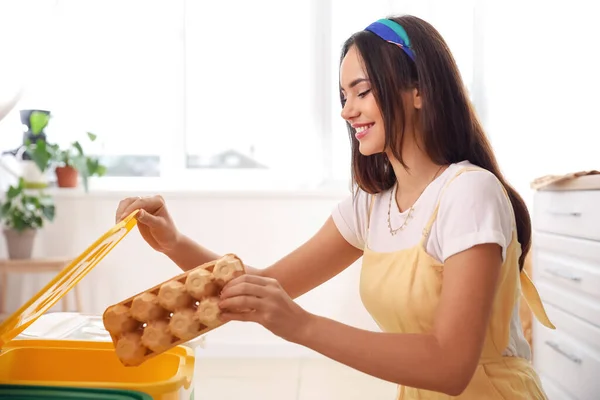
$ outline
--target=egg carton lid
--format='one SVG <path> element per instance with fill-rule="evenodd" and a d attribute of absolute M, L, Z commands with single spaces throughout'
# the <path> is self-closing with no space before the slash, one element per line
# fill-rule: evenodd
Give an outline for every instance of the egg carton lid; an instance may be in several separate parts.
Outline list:
<path fill-rule="evenodd" d="M 137 223 L 135 216 L 138 213 L 137 209 L 120 222 L 115 225 L 99 238 L 67 266 L 60 271 L 50 282 L 13 314 L 0 325 L 0 349 L 6 344 L 18 336 L 59 301 L 80 281 L 126 236 Z"/>

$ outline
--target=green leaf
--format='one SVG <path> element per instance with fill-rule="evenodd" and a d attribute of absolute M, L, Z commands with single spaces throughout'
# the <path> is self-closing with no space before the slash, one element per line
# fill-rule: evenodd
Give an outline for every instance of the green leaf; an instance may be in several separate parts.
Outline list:
<path fill-rule="evenodd" d="M 78 152 L 80 156 L 83 156 L 84 154 L 82 147 L 78 141 L 75 141 L 72 145 Z"/>
<path fill-rule="evenodd" d="M 88 176 L 90 175 L 82 175 L 82 181 L 84 188 L 84 190 L 87 194 L 89 191 L 89 181 Z"/>
<path fill-rule="evenodd" d="M 34 135 L 39 135 L 48 124 L 50 118 L 49 114 L 44 113 L 37 111 L 33 111 L 30 116 L 30 122 L 31 130 Z"/>
<path fill-rule="evenodd" d="M 9 215 L 12 205 L 11 202 L 5 202 L 0 209 L 0 217 L 3 218 L 8 215 Z"/>
<path fill-rule="evenodd" d="M 43 206 L 42 208 L 42 212 L 45 217 L 50 221 L 52 222 L 54 220 L 55 216 L 55 206 L 53 205 L 49 205 L 51 206 Z"/>
<path fill-rule="evenodd" d="M 36 145 L 28 147 L 27 152 L 38 168 L 43 172 L 48 168 L 53 157 L 53 154 L 49 150 L 47 145 L 45 141 L 38 140 Z"/>
<path fill-rule="evenodd" d="M 24 220 L 22 219 L 14 219 L 13 222 L 13 226 L 17 231 L 21 232 L 25 229 L 26 225 Z"/>
<path fill-rule="evenodd" d="M 107 171 L 107 167 L 103 165 L 99 165 L 96 172 L 98 176 L 103 176 L 105 175 Z"/>
<path fill-rule="evenodd" d="M 89 132 L 87 132 L 88 137 L 92 142 L 96 140 L 97 139 L 97 135 L 93 133 Z"/>
<path fill-rule="evenodd" d="M 86 160 L 84 157 L 77 157 L 72 160 L 72 164 L 78 171 L 81 176 L 87 176 L 89 175 Z"/>
<path fill-rule="evenodd" d="M 7 199 L 10 200 L 14 199 L 15 198 L 21 194 L 22 190 L 22 189 L 18 187 L 10 186 L 7 193 Z"/>
<path fill-rule="evenodd" d="M 49 206 L 53 204 L 53 199 L 51 196 L 47 195 L 43 195 L 39 197 L 39 204 L 43 206 Z"/>

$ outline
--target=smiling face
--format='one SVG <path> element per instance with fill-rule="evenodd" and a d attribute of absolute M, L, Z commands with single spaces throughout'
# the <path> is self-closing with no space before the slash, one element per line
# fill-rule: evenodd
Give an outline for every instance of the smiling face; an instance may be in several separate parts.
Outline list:
<path fill-rule="evenodd" d="M 341 114 L 342 118 L 348 122 L 355 131 L 354 135 L 359 145 L 359 150 L 362 155 L 367 156 L 385 152 L 389 158 L 396 158 L 390 148 L 386 147 L 386 135 L 384 118 L 374 93 L 371 81 L 365 69 L 363 58 L 355 45 L 349 48 L 340 65 L 340 81 L 343 107 Z M 399 91 L 396 98 L 397 102 L 390 108 L 390 112 L 395 112 L 396 121 L 401 125 L 402 135 L 401 146 L 395 150 L 403 153 L 410 152 L 415 143 L 415 112 L 422 108 L 422 100 L 416 87 Z"/>
<path fill-rule="evenodd" d="M 355 130 L 355 136 L 359 143 L 359 149 L 362 155 L 371 155 L 385 151 L 385 130 L 381 112 L 371 89 L 371 84 L 363 66 L 362 59 L 355 46 L 352 46 L 342 61 L 340 69 L 340 82 L 343 99 L 343 107 L 341 115 Z"/>

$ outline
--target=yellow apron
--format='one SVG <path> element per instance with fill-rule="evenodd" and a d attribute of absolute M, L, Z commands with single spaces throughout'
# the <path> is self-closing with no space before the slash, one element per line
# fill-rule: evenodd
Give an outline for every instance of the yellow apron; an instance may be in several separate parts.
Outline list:
<path fill-rule="evenodd" d="M 538 320 L 547 327 L 554 329 L 546 314 L 537 291 L 525 271 L 519 273 L 518 264 L 521 248 L 517 238 L 513 214 L 513 234 L 499 278 L 499 284 L 479 364 L 469 385 L 460 396 L 454 397 L 435 392 L 403 386 L 399 387 L 398 399 L 407 400 L 417 399 L 438 400 L 455 399 L 468 400 L 516 400 L 525 399 L 530 400 L 547 399 L 538 376 L 528 360 L 518 357 L 504 357 L 501 353 L 509 344 L 510 321 L 520 291 Z M 431 333 L 434 323 L 434 314 L 441 295 L 443 265 L 426 252 L 426 239 L 438 213 L 439 201 L 424 230 L 419 244 L 414 247 L 395 252 L 378 253 L 369 249 L 368 242 L 365 246 L 361 271 L 360 292 L 363 303 L 380 328 L 385 332 L 408 333 Z M 446 185 L 444 189 L 463 172 L 480 169 L 468 167 L 459 171 Z"/>

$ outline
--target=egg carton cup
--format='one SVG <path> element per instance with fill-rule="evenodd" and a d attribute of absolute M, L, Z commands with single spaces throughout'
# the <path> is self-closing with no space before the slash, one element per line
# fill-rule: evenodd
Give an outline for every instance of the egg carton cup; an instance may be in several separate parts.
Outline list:
<path fill-rule="evenodd" d="M 103 323 L 114 344 L 117 357 L 124 366 L 138 366 L 147 360 L 223 325 L 220 319 L 219 296 L 222 289 L 229 281 L 245 273 L 243 262 L 235 254 L 226 254 L 225 256 L 197 267 L 107 308 L 103 315 Z"/>

